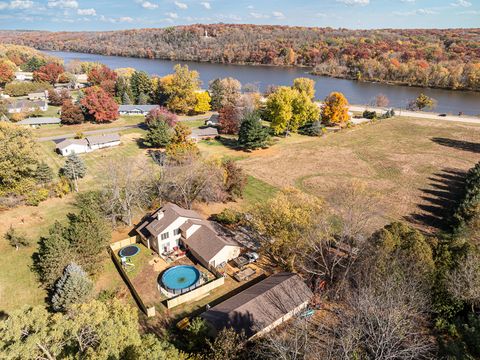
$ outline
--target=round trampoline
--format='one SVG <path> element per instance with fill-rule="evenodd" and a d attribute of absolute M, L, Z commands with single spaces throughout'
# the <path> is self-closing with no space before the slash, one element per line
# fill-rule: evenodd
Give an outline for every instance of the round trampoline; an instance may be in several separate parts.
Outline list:
<path fill-rule="evenodd" d="M 124 248 L 120 249 L 119 253 L 118 253 L 120 257 L 132 257 L 136 255 L 140 252 L 140 248 L 136 245 L 129 245 L 125 247 Z"/>
<path fill-rule="evenodd" d="M 200 271 L 193 266 L 187 265 L 179 265 L 168 269 L 162 274 L 161 280 L 163 287 L 168 291 L 175 294 L 182 293 L 189 291 L 194 288 L 199 284 L 200 280 Z"/>

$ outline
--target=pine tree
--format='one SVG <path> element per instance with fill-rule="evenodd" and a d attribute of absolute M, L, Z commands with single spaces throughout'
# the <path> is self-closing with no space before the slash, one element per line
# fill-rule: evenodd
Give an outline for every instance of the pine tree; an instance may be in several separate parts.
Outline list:
<path fill-rule="evenodd" d="M 93 209 L 86 207 L 81 209 L 79 213 L 69 215 L 70 224 L 67 233 L 67 237 L 70 241 L 72 247 L 74 251 L 77 261 L 88 273 L 93 274 L 101 267 L 103 255 L 102 255 L 111 237 L 111 230 L 103 216 Z"/>
<path fill-rule="evenodd" d="M 64 311 L 74 304 L 80 304 L 86 302 L 92 293 L 93 287 L 93 282 L 88 277 L 85 271 L 78 265 L 74 263 L 70 263 L 65 269 L 62 276 L 55 285 L 55 289 L 52 298 L 52 306 L 55 311 Z"/>
<path fill-rule="evenodd" d="M 122 104 L 127 105 L 133 104 L 132 103 L 132 102 L 130 97 L 128 93 L 129 92 L 124 92 L 121 98 L 122 102 Z"/>
<path fill-rule="evenodd" d="M 245 115 L 245 116 L 240 127 L 239 133 L 238 142 L 244 149 L 256 149 L 266 147 L 269 139 L 268 129 L 264 128 L 261 123 L 259 115 L 255 112 L 253 112 Z"/>
<path fill-rule="evenodd" d="M 144 144 L 149 147 L 166 147 L 171 141 L 173 135 L 173 131 L 171 127 L 164 121 L 160 120 L 161 121 L 154 121 L 153 123 L 149 124 L 149 128 L 144 140 Z"/>
<path fill-rule="evenodd" d="M 144 96 L 148 96 L 148 99 L 146 103 L 148 103 L 150 96 L 152 92 L 152 82 L 147 73 L 143 71 L 135 71 L 132 75 L 130 79 L 130 85 L 133 96 L 137 103 L 139 103 L 141 94 L 144 94 Z"/>
<path fill-rule="evenodd" d="M 78 192 L 78 179 L 84 177 L 86 173 L 86 168 L 83 160 L 74 153 L 69 155 L 62 170 L 62 174 L 73 182 L 74 184 L 75 191 Z"/>
<path fill-rule="evenodd" d="M 65 229 L 59 222 L 55 222 L 49 231 L 49 235 L 41 238 L 39 243 L 39 247 L 36 265 L 41 281 L 48 287 L 52 286 L 57 279 L 61 276 L 63 270 L 74 258 L 70 242 L 65 235 Z"/>
<path fill-rule="evenodd" d="M 41 162 L 37 167 L 35 174 L 35 176 L 38 182 L 42 184 L 46 184 L 51 182 L 52 181 L 54 176 L 53 171 L 45 162 Z"/>
<path fill-rule="evenodd" d="M 145 105 L 149 104 L 150 100 L 150 96 L 142 92 L 142 93 L 139 94 L 138 99 L 138 104 L 141 105 Z"/>

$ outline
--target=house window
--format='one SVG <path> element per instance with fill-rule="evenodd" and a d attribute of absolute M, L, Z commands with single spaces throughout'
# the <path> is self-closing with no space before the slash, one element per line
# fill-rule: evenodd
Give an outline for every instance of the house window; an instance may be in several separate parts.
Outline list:
<path fill-rule="evenodd" d="M 169 238 L 169 232 L 164 232 L 166 233 L 162 233 L 161 236 L 161 240 L 164 240 Z"/>
<path fill-rule="evenodd" d="M 180 228 L 176 229 L 173 231 L 174 236 L 175 235 L 179 235 L 181 232 Z"/>

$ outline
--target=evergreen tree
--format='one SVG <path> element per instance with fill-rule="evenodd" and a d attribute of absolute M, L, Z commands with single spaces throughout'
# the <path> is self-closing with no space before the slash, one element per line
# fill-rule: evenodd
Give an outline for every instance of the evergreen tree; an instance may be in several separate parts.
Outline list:
<path fill-rule="evenodd" d="M 77 259 L 77 263 L 83 267 L 88 273 L 93 274 L 102 266 L 102 260 L 105 249 L 111 237 L 111 230 L 103 216 L 91 208 L 83 207 L 78 214 L 69 214 L 70 223 L 67 231 L 67 235 Z"/>
<path fill-rule="evenodd" d="M 50 228 L 48 236 L 40 238 L 38 253 L 36 257 L 36 267 L 42 282 L 48 287 L 52 286 L 57 279 L 61 276 L 63 270 L 74 258 L 70 242 L 65 235 L 65 229 L 58 221 Z"/>
<path fill-rule="evenodd" d="M 86 173 L 86 168 L 83 160 L 74 153 L 69 155 L 66 161 L 64 166 L 61 170 L 63 175 L 72 181 L 73 181 L 75 190 L 78 192 L 78 179 L 84 177 Z"/>
<path fill-rule="evenodd" d="M 8 231 L 4 234 L 4 238 L 13 246 L 18 250 L 20 246 L 21 247 L 25 247 L 29 246 L 30 242 L 29 240 L 24 234 L 20 233 L 11 225 Z"/>
<path fill-rule="evenodd" d="M 87 301 L 91 294 L 93 289 L 93 283 L 83 269 L 75 263 L 70 263 L 65 269 L 62 276 L 55 285 L 55 289 L 52 298 L 52 306 L 55 311 L 65 311 L 73 305 L 83 303 Z"/>
<path fill-rule="evenodd" d="M 142 96 L 148 96 L 148 101 L 145 103 L 148 103 L 150 99 L 150 95 L 152 92 L 152 82 L 150 78 L 146 72 L 142 71 L 135 71 L 132 75 L 130 79 L 130 85 L 132 94 L 136 102 L 138 103 L 140 99 L 140 94 L 145 94 Z"/>
<path fill-rule="evenodd" d="M 42 184 L 46 184 L 51 182 L 52 181 L 54 176 L 53 171 L 45 162 L 41 162 L 37 167 L 35 174 L 35 176 L 38 182 Z"/>
<path fill-rule="evenodd" d="M 142 92 L 138 97 L 138 104 L 141 105 L 145 105 L 149 104 L 150 100 L 150 96 L 149 96 Z"/>
<path fill-rule="evenodd" d="M 149 128 L 144 140 L 144 144 L 149 147 L 166 147 L 171 141 L 173 134 L 172 129 L 165 121 L 161 120 L 159 121 L 154 121 L 153 123 L 149 124 Z"/>
<path fill-rule="evenodd" d="M 128 93 L 129 92 L 124 92 L 121 98 L 122 104 L 127 105 L 133 104 L 132 103 L 132 101 Z"/>
<path fill-rule="evenodd" d="M 269 137 L 268 130 L 262 126 L 259 115 L 255 112 L 253 112 L 245 115 L 245 116 L 240 127 L 239 133 L 238 142 L 244 149 L 256 149 L 266 147 Z"/>

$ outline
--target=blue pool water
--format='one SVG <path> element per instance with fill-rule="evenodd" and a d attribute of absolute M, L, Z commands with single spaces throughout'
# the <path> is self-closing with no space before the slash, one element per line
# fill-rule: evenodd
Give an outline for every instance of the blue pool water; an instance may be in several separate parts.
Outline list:
<path fill-rule="evenodd" d="M 200 271 L 193 266 L 185 265 L 180 265 L 167 269 L 163 274 L 161 279 L 162 283 L 167 290 L 173 291 L 186 289 L 196 285 L 199 281 L 200 277 Z"/>

